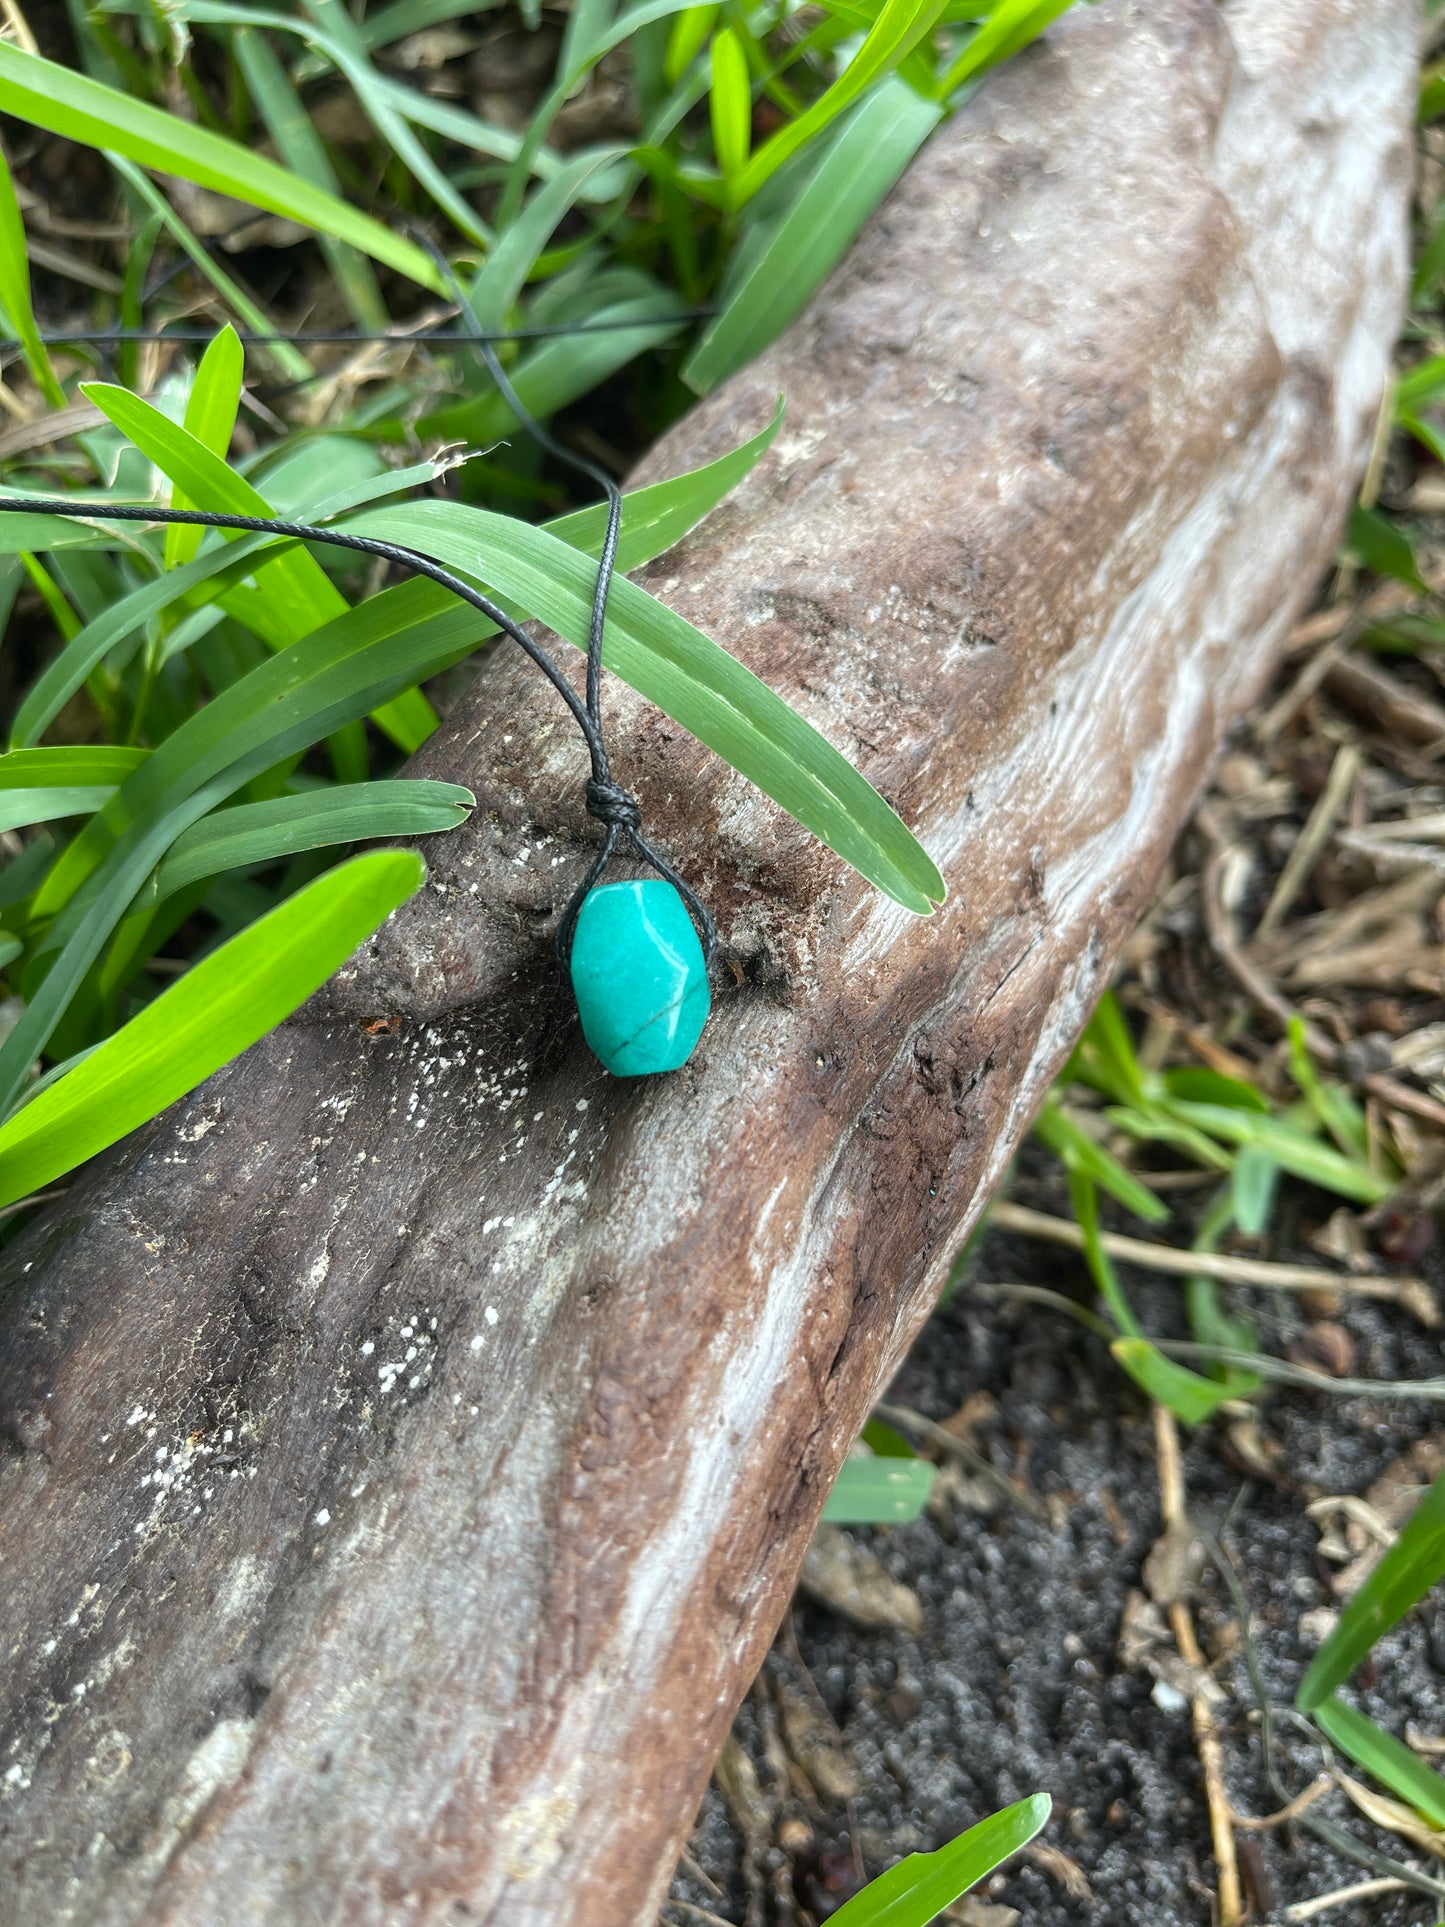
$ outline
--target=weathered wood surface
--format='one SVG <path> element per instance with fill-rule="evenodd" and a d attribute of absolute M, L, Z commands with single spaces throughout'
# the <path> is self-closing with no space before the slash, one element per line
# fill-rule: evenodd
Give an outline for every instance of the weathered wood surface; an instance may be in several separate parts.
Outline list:
<path fill-rule="evenodd" d="M 787 431 L 736 502 L 650 575 L 651 585 L 802 705 L 896 802 L 944 867 L 953 897 L 928 923 L 894 910 L 654 712 L 614 690 L 616 760 L 656 835 L 710 899 L 737 967 L 692 1067 L 669 1080 L 612 1084 L 586 1056 L 548 956 L 547 923 L 584 861 L 579 743 L 534 674 L 503 653 L 421 762 L 478 789 L 475 825 L 429 848 L 434 883 L 318 1005 L 98 1166 L 9 1253 L 0 1363 L 0 1642 L 8 1683 L 0 1741 L 0 1920 L 21 1923 L 445 1923 L 610 1927 L 651 1919 L 733 1708 L 773 1632 L 831 1477 L 1102 985 L 1227 724 L 1253 698 L 1332 548 L 1378 401 L 1403 287 L 1414 19 L 1407 0 L 1114 0 L 1076 13 L 937 138 L 823 295 L 784 341 L 665 441 L 650 472 L 717 454 L 789 395 Z M 397 1035 L 364 1035 L 361 1019 L 399 1013 Z"/>

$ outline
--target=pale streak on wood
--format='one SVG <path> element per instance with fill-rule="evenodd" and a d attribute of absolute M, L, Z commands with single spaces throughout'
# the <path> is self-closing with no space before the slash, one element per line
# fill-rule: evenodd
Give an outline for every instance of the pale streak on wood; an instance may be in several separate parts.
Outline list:
<path fill-rule="evenodd" d="M 504 653 L 417 765 L 473 784 L 483 804 L 471 826 L 429 846 L 433 882 L 308 1012 L 90 1172 L 7 1253 L 0 1337 L 0 1645 L 10 1677 L 0 1741 L 0 1919 L 178 1927 L 305 1923 L 625 1927 L 653 1915 L 717 1747 L 785 1602 L 829 1482 L 1108 974 L 1228 724 L 1256 695 L 1333 546 L 1379 398 L 1404 284 L 1415 20 L 1408 0 L 1113 0 L 1075 12 L 945 128 L 791 334 L 664 441 L 650 475 L 719 454 L 789 397 L 786 433 L 736 497 L 646 580 L 806 710 L 893 799 L 946 869 L 952 900 L 926 924 L 888 905 L 643 702 L 608 691 L 617 765 L 657 837 L 712 904 L 744 985 L 726 989 L 692 1067 L 636 1087 L 611 1083 L 586 1059 L 548 957 L 548 923 L 582 863 L 578 744 L 532 671 Z M 398 1036 L 365 1037 L 358 1018 L 401 1013 Z"/>

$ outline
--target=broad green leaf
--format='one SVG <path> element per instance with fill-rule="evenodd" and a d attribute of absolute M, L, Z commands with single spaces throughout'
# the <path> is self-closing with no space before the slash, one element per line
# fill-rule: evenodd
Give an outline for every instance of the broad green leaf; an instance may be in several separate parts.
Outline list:
<path fill-rule="evenodd" d="M 1170 1110 L 1182 1121 L 1214 1137 L 1238 1146 L 1255 1145 L 1291 1174 L 1358 1202 L 1377 1203 L 1393 1189 L 1392 1182 L 1370 1171 L 1367 1166 L 1310 1137 L 1285 1120 L 1219 1105 L 1174 1101 Z"/>
<path fill-rule="evenodd" d="M 846 1459 L 824 1506 L 822 1520 L 839 1525 L 858 1525 L 912 1522 L 922 1515 L 936 1476 L 936 1466 L 916 1457 L 906 1459 L 890 1456 Z"/>
<path fill-rule="evenodd" d="M 133 591 L 84 626 L 44 671 L 22 701 L 11 729 L 14 747 L 33 745 L 110 650 L 174 602 L 187 600 L 214 580 L 220 588 L 239 583 L 254 571 L 256 551 L 291 546 L 285 541 L 265 534 L 247 534 L 204 551 L 197 560 Z M 431 481 L 437 472 L 434 463 L 422 463 L 354 485 L 302 507 L 298 518 L 322 523 L 392 492 Z M 39 518 L 0 512 L 0 550 L 10 523 L 27 524 Z M 52 518 L 58 526 L 83 530 L 87 524 Z"/>
<path fill-rule="evenodd" d="M 418 585 L 408 582 L 386 596 L 373 597 L 264 663 L 222 691 L 165 738 L 102 811 L 90 819 L 63 852 L 82 881 L 67 894 L 46 935 L 41 955 L 52 958 L 15 1027 L 0 1045 L 0 1105 L 8 1105 L 25 1084 L 32 1062 L 45 1048 L 86 974 L 158 862 L 183 831 L 247 783 L 372 709 L 412 683 L 457 661 L 474 645 L 473 611 L 454 597 L 441 613 L 430 613 L 407 593 Z M 34 899 L 37 916 L 57 864 Z"/>
<path fill-rule="evenodd" d="M 711 51 L 710 117 L 717 164 L 725 178 L 737 177 L 747 163 L 751 145 L 751 88 L 747 60 L 740 40 L 734 28 L 725 28 L 714 35 Z"/>
<path fill-rule="evenodd" d="M 1315 1706 L 1312 1715 L 1321 1729 L 1339 1748 L 1437 1828 L 1445 1828 L 1445 1780 L 1404 1743 L 1334 1694 Z"/>
<path fill-rule="evenodd" d="M 1296 1704 L 1301 1712 L 1311 1713 L 1350 1676 L 1379 1638 L 1430 1591 L 1445 1574 L 1445 1477 L 1443 1473 L 1429 1488 L 1395 1542 L 1385 1553 L 1346 1605 L 1335 1628 L 1317 1652 L 1296 1694 Z"/>
<path fill-rule="evenodd" d="M 194 503 L 213 511 L 263 517 L 272 516 L 271 506 L 248 482 L 184 428 L 178 427 L 143 399 L 110 384 L 87 383 L 81 389 Z M 265 606 L 270 620 L 259 632 L 275 646 L 285 646 L 343 613 L 348 604 L 313 557 L 300 547 L 283 551 L 257 568 L 255 595 Z M 415 750 L 435 728 L 438 720 L 429 702 L 417 689 L 379 712 L 374 720 L 406 754 Z M 230 603 L 239 614 L 254 608 L 253 603 Z"/>
<path fill-rule="evenodd" d="M 60 516 L 8 510 L 0 518 L 0 554 L 8 556 L 25 553 L 56 553 L 68 550 L 136 551 L 140 546 L 134 530 L 113 522 L 105 528 Z M 16 491 L 0 488 L 0 508 Z"/>
<path fill-rule="evenodd" d="M 143 166 L 174 175 L 346 241 L 438 295 L 448 291 L 427 252 L 379 222 L 237 142 L 161 110 L 72 70 L 0 41 L 0 111 L 85 145 L 115 151 Z"/>
<path fill-rule="evenodd" d="M 110 649 L 172 603 L 203 587 L 213 576 L 237 580 L 252 571 L 255 551 L 278 543 L 270 536 L 246 535 L 229 546 L 205 552 L 195 564 L 134 591 L 83 629 L 44 671 L 18 709 L 11 736 L 15 746 L 31 745 L 40 737 Z M 784 418 L 782 398 L 768 427 L 712 463 L 626 495 L 617 562 L 619 573 L 635 569 L 675 545 L 741 481 L 773 442 Z M 295 508 L 296 518 L 322 523 L 395 490 L 432 480 L 436 468 L 425 462 Z M 596 504 L 544 524 L 554 534 L 590 557 L 600 554 L 607 518 L 607 504 Z M 63 519 L 0 514 L 0 549 L 10 523 L 30 526 L 43 520 L 61 534 L 87 527 Z M 455 601 L 445 590 L 427 583 L 423 588 L 434 610 L 450 608 Z M 478 643 L 497 631 L 469 610 Z M 42 538 L 23 545 L 45 549 L 52 545 Z"/>
<path fill-rule="evenodd" d="M 843 255 L 942 115 L 940 104 L 923 99 L 898 78 L 890 77 L 851 114 L 790 207 L 780 216 L 684 366 L 683 377 L 698 394 L 706 394 L 765 348 L 796 316 Z"/>
<path fill-rule="evenodd" d="M 623 575 L 672 548 L 740 483 L 775 439 L 784 418 L 784 400 L 780 395 L 773 419 L 762 431 L 722 457 L 675 478 L 631 492 L 623 497 L 623 516 L 616 568 Z M 607 504 L 593 505 L 544 524 L 549 532 L 591 557 L 599 554 L 606 526 Z"/>
<path fill-rule="evenodd" d="M 274 512 L 263 495 L 185 427 L 173 423 L 148 401 L 110 383 L 84 383 L 81 390 L 187 497 L 186 505 L 213 511 L 269 518 Z M 291 641 L 343 613 L 347 603 L 311 554 L 295 546 L 259 564 L 254 572 L 257 586 L 275 605 L 276 627 L 271 633 Z M 223 536 L 236 536 L 236 531 L 222 531 Z"/>
<path fill-rule="evenodd" d="M 252 27 L 236 28 L 230 43 L 248 91 L 282 159 L 294 173 L 322 191 L 339 197 L 339 185 L 326 148 L 269 41 Z M 388 315 L 367 256 L 326 230 L 317 237 L 356 325 L 362 331 L 381 332 L 388 326 Z"/>
<path fill-rule="evenodd" d="M 312 993 L 422 882 L 426 872 L 419 858 L 406 851 L 362 855 L 321 877 L 204 959 L 62 1078 L 38 1095 L 0 1128 L 0 1202 L 10 1203 L 35 1192 L 147 1121 L 269 1031 Z"/>
<path fill-rule="evenodd" d="M 8 163 L 0 152 L 0 300 L 19 341 L 31 375 L 52 409 L 64 408 L 67 398 L 56 376 L 36 323 L 33 310 L 28 250 L 22 217 Z"/>
<path fill-rule="evenodd" d="M 609 667 L 734 766 L 879 888 L 920 915 L 947 894 L 941 874 L 902 821 L 839 752 L 760 680 L 678 615 L 623 577 L 613 583 L 604 659 Z M 587 559 L 545 531 L 457 503 L 432 501 L 370 511 L 348 526 L 417 548 L 457 569 L 543 621 L 578 648 L 586 648 L 594 575 Z"/>
<path fill-rule="evenodd" d="M 1081 1172 L 1136 1215 L 1152 1222 L 1165 1222 L 1170 1215 L 1167 1206 L 1110 1153 L 1087 1134 L 1056 1100 L 1045 1104 L 1033 1126 L 1035 1136 L 1062 1159 L 1068 1169 Z"/>
<path fill-rule="evenodd" d="M 66 746 L 51 748 L 13 750 L 0 756 L 0 794 L 12 791 L 91 784 L 118 785 L 147 761 L 149 752 L 143 748 L 116 745 Z"/>
<path fill-rule="evenodd" d="M 234 329 L 228 323 L 210 342 L 198 366 L 182 424 L 188 433 L 223 461 L 228 454 L 238 409 L 244 373 L 244 349 Z M 200 547 L 203 531 L 200 527 L 173 523 L 164 530 L 164 567 L 170 570 L 192 560 Z M 198 507 L 178 485 L 172 492 L 171 507 L 181 509 Z"/>
<path fill-rule="evenodd" d="M 160 902 L 205 877 L 318 848 L 378 838 L 409 837 L 448 831 L 463 822 L 476 803 L 472 793 L 459 785 L 427 779 L 394 779 L 354 785 L 335 785 L 299 796 L 287 796 L 213 811 L 178 837 L 156 872 L 155 897 Z"/>
<path fill-rule="evenodd" d="M 732 184 L 732 201 L 739 206 L 754 195 L 786 160 L 815 138 L 878 81 L 893 69 L 933 30 L 943 9 L 943 0 L 884 0 L 872 29 L 840 75 L 802 115 L 777 130 L 754 154 Z"/>
<path fill-rule="evenodd" d="M 145 749 L 99 746 L 18 751 L 0 756 L 0 831 L 10 831 L 34 824 L 99 810 L 113 797 L 118 787 L 147 757 Z"/>
<path fill-rule="evenodd" d="M 1052 1811 L 1049 1796 L 1040 1792 L 982 1821 L 932 1854 L 911 1854 L 871 1883 L 830 1917 L 830 1927 L 927 1927 L 952 1903 L 986 1877 L 1040 1832 Z"/>

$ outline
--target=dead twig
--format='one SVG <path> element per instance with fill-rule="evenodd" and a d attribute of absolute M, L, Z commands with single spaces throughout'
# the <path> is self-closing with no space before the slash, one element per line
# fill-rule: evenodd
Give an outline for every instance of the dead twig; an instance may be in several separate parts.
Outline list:
<path fill-rule="evenodd" d="M 1288 1264 L 1217 1253 L 1194 1252 L 1109 1232 L 1100 1232 L 1101 1242 L 1108 1255 L 1154 1271 L 1179 1276 L 1204 1275 L 1226 1283 L 1261 1286 L 1291 1291 L 1328 1290 L 1404 1304 L 1419 1316 L 1425 1303 L 1434 1303 L 1423 1280 L 1415 1277 L 1386 1278 L 1353 1276 L 1311 1266 Z M 991 1207 L 991 1226 L 1082 1251 L 1084 1244 L 1082 1229 L 1075 1223 L 1004 1200 Z"/>
<path fill-rule="evenodd" d="M 1334 1782 L 1329 1776 L 1321 1774 L 1305 1790 L 1274 1813 L 1266 1816 L 1254 1817 L 1240 1814 L 1237 1809 L 1232 1809 L 1233 1823 L 1236 1829 L 1257 1832 L 1270 1831 L 1293 1821 L 1325 1794 L 1334 1789 Z"/>
<path fill-rule="evenodd" d="M 1278 877 L 1275 887 L 1254 934 L 1257 939 L 1275 930 L 1298 899 L 1327 843 L 1360 775 L 1363 760 L 1353 743 L 1339 748 L 1325 784 Z"/>
<path fill-rule="evenodd" d="M 1284 1909 L 1283 1920 L 1294 1927 L 1336 1907 L 1366 1899 L 1406 1890 L 1408 1883 L 1397 1878 L 1387 1877 L 1357 1883 Z"/>
<path fill-rule="evenodd" d="M 1237 1927 L 1244 1914 L 1243 1899 L 1233 1828 L 1233 1809 L 1225 1787 L 1223 1753 L 1208 1695 L 1201 1689 L 1193 1692 L 1191 1704 L 1193 1730 L 1203 1773 L 1217 1872 L 1218 1927 Z M 1156 1403 L 1154 1414 L 1161 1509 L 1166 1535 L 1189 1531 L 1177 1423 L 1172 1412 Z M 1202 1678 L 1208 1668 L 1197 1640 L 1188 1603 L 1183 1597 L 1171 1600 L 1166 1610 L 1181 1659 Z"/>

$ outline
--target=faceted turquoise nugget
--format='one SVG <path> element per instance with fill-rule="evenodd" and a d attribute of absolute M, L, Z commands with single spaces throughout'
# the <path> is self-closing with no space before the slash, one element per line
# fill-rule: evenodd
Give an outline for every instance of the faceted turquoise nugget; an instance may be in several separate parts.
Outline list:
<path fill-rule="evenodd" d="M 570 969 L 584 1035 L 592 1051 L 614 1076 L 631 1076 L 675 1070 L 687 1061 L 703 1029 L 711 1003 L 702 946 L 678 890 L 664 879 L 652 878 L 602 884 L 589 891 L 577 916 L 571 952 Z"/>

